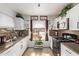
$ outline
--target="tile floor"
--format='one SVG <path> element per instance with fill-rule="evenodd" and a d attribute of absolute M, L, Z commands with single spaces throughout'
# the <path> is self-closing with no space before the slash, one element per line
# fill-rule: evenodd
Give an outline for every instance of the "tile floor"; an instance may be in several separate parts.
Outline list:
<path fill-rule="evenodd" d="M 28 48 L 23 55 L 24 56 L 54 56 L 52 50 L 49 48 Z"/>

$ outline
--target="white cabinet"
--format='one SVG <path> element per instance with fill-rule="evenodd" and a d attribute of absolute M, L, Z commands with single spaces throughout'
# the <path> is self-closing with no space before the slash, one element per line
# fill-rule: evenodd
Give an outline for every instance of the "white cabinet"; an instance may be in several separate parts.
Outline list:
<path fill-rule="evenodd" d="M 27 41 L 28 37 L 23 38 L 21 41 L 20 41 L 8 49 L 4 51 L 4 52 L 0 54 L 2 56 L 21 56 L 27 48 Z"/>
<path fill-rule="evenodd" d="M 57 24 L 61 19 L 61 17 L 59 17 L 53 20 L 55 21 L 52 23 L 54 23 L 53 26 L 53 30 L 58 30 L 59 28 L 58 29 L 58 24 Z"/>
<path fill-rule="evenodd" d="M 50 48 L 53 49 L 53 39 L 50 35 L 49 39 L 50 41 Z"/>
<path fill-rule="evenodd" d="M 49 30 L 53 29 L 54 21 L 55 20 L 48 20 L 48 28 Z"/>
<path fill-rule="evenodd" d="M 20 19 L 20 22 L 21 30 L 24 30 L 25 28 L 25 23 L 23 19 Z"/>
<path fill-rule="evenodd" d="M 20 41 L 20 55 L 22 55 L 27 48 L 27 40 L 26 42 L 27 38 L 24 38 L 24 39 Z"/>
<path fill-rule="evenodd" d="M 19 42 L 16 44 L 15 45 L 14 47 L 13 45 L 15 52 L 15 56 L 21 56 L 27 48 L 27 40 L 26 42 L 27 38 L 26 36 L 25 38 L 24 38 Z"/>
<path fill-rule="evenodd" d="M 30 20 L 25 20 L 25 27 L 26 29 L 30 28 Z"/>
<path fill-rule="evenodd" d="M 69 18 L 69 30 L 79 30 L 79 12 L 78 14 L 79 10 L 79 4 L 77 5 L 71 9 L 67 12 L 67 18 Z"/>
<path fill-rule="evenodd" d="M 20 25 L 19 19 L 16 19 L 15 17 L 14 22 L 15 28 L 13 29 L 18 30 L 21 28 Z"/>
<path fill-rule="evenodd" d="M 63 17 L 59 22 L 59 29 L 69 29 L 69 18 Z"/>
<path fill-rule="evenodd" d="M 14 25 L 13 18 L 10 17 L 10 16 L 0 13 L 0 28 L 14 28 Z"/>
<path fill-rule="evenodd" d="M 19 18 L 15 18 L 14 22 L 15 24 L 15 28 L 13 29 L 18 30 L 25 30 L 25 23 L 23 19 Z"/>
<path fill-rule="evenodd" d="M 79 56 L 79 55 L 67 47 L 62 43 L 61 46 L 61 56 Z"/>
<path fill-rule="evenodd" d="M 54 20 L 53 24 L 54 22 L 53 26 L 53 30 L 56 30 L 57 29 L 57 25 L 56 20 L 55 18 Z"/>

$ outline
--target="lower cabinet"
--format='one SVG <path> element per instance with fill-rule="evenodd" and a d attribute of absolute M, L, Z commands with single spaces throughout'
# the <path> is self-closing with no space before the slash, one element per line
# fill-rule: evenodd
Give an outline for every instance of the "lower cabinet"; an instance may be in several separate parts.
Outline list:
<path fill-rule="evenodd" d="M 53 49 L 53 38 L 51 37 L 49 37 L 50 43 L 50 48 Z"/>
<path fill-rule="evenodd" d="M 26 39 L 27 41 L 27 37 L 24 38 L 13 46 L 8 49 L 2 53 L 0 55 L 3 56 L 21 56 L 23 54 L 27 47 L 27 43 Z"/>
<path fill-rule="evenodd" d="M 79 55 L 70 49 L 65 46 L 66 45 L 61 44 L 61 56 L 79 56 Z"/>
<path fill-rule="evenodd" d="M 26 49 L 27 47 L 27 40 L 26 42 L 27 38 L 24 38 L 24 39 L 20 41 L 20 53 L 18 54 L 22 55 Z"/>

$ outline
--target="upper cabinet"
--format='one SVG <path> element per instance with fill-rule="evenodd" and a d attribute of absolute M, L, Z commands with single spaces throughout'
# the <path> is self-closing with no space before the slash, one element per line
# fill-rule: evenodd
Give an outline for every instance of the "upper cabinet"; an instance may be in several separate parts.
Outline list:
<path fill-rule="evenodd" d="M 25 30 L 25 23 L 23 19 L 21 18 L 15 18 L 14 23 L 15 23 L 15 27 L 14 30 Z"/>
<path fill-rule="evenodd" d="M 62 18 L 60 17 L 56 17 L 58 18 L 54 19 L 53 24 L 52 28 L 53 26 L 53 30 L 65 29 L 72 30 L 79 30 L 79 12 L 78 14 L 79 10 L 79 4 L 78 4 L 72 8 L 68 11 L 67 10 L 67 14 L 63 17 Z"/>
<path fill-rule="evenodd" d="M 60 29 L 69 29 L 69 18 L 63 17 L 58 23 L 59 30 Z"/>
<path fill-rule="evenodd" d="M 0 13 L 0 28 L 14 28 L 14 25 L 13 18 L 10 17 L 10 16 Z"/>
<path fill-rule="evenodd" d="M 57 17 L 59 18 L 54 19 L 53 30 L 65 29 L 69 29 L 69 19 L 65 17 L 61 18 L 62 17 Z"/>
<path fill-rule="evenodd" d="M 77 5 L 71 9 L 67 12 L 67 18 L 69 18 L 69 30 L 79 30 L 79 4 Z"/>
<path fill-rule="evenodd" d="M 53 24 L 52 28 L 53 26 L 53 30 L 58 30 L 59 28 L 59 22 L 61 19 L 61 17 L 57 17 L 59 18 L 54 19 Z"/>
<path fill-rule="evenodd" d="M 30 20 L 26 20 L 25 22 L 24 20 L 25 26 L 25 28 L 28 29 L 30 28 Z"/>

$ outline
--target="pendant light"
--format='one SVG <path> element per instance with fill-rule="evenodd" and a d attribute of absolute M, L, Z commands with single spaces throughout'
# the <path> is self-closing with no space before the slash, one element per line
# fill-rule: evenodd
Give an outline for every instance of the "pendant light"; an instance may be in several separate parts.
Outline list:
<path fill-rule="evenodd" d="M 40 7 L 40 3 L 38 3 L 38 7 Z"/>

